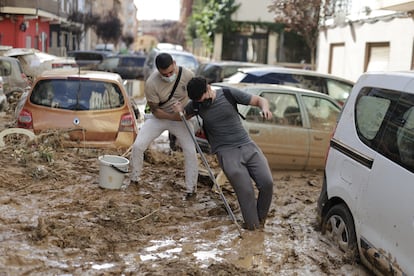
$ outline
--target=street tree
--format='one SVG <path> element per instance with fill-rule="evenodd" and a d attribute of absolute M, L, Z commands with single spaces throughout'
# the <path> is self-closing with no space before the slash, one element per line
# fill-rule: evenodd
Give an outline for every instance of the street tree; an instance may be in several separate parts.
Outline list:
<path fill-rule="evenodd" d="M 188 31 L 192 39 L 201 38 L 211 51 L 213 46 L 215 33 L 222 33 L 224 36 L 236 30 L 238 26 L 231 19 L 231 15 L 239 8 L 241 4 L 236 4 L 236 0 L 202 0 L 195 8 Z"/>
<path fill-rule="evenodd" d="M 311 57 L 311 64 L 315 65 L 316 48 L 318 39 L 320 20 L 329 14 L 330 8 L 330 0 L 272 0 L 272 4 L 268 6 L 268 11 L 274 13 L 274 18 L 275 22 L 284 24 L 285 31 L 292 31 L 303 37 L 305 42 L 311 51 L 310 55 Z"/>
<path fill-rule="evenodd" d="M 100 19 L 96 27 L 96 33 L 99 38 L 106 44 L 109 42 L 114 42 L 112 43 L 117 44 L 120 39 L 122 35 L 122 26 L 123 26 L 118 16 L 114 11 L 110 11 L 108 14 Z"/>
<path fill-rule="evenodd" d="M 172 21 L 170 22 L 166 22 L 163 26 L 162 31 L 157 38 L 158 38 L 159 41 L 169 43 L 185 46 L 186 46 L 185 39 L 185 30 L 184 25 L 182 22 L 176 21 Z"/>

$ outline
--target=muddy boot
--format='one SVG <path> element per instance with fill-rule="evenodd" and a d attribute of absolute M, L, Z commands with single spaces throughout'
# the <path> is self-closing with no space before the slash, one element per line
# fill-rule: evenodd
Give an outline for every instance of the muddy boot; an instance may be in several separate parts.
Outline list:
<path fill-rule="evenodd" d="M 259 223 L 259 225 L 248 225 L 247 223 L 243 222 L 242 224 L 242 228 L 248 230 L 252 231 L 262 229 L 264 229 L 265 221 L 266 220 L 260 220 Z"/>

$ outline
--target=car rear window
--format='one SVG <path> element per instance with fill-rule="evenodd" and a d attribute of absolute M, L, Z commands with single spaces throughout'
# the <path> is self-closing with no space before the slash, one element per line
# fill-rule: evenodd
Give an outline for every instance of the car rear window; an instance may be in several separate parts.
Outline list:
<path fill-rule="evenodd" d="M 116 84 L 101 81 L 85 80 L 68 80 L 49 80 L 39 81 L 33 89 L 30 98 L 31 103 L 48 107 L 72 110 L 101 110 L 118 108 L 123 106 L 125 101 L 120 89 Z"/>
<path fill-rule="evenodd" d="M 129 57 L 122 57 L 120 61 L 120 66 L 126 66 L 137 67 L 141 67 L 143 66 L 145 61 L 145 57 L 141 58 Z"/>

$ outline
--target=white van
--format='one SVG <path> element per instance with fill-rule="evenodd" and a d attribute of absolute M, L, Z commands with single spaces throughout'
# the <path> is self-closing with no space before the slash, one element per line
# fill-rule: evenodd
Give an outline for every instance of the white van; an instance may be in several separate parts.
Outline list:
<path fill-rule="evenodd" d="M 341 113 L 336 130 L 331 140 L 325 167 L 325 179 L 318 202 L 318 209 L 321 220 L 321 230 L 345 252 L 354 250 L 361 262 L 378 275 L 414 275 L 414 128 L 414 72 L 383 72 L 381 73 L 364 73 L 355 85 Z"/>

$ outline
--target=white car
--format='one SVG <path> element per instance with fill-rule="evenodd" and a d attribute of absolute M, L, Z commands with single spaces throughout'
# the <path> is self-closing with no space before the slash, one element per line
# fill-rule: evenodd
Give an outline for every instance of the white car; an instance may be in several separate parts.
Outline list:
<path fill-rule="evenodd" d="M 156 70 L 155 60 L 157 55 L 161 53 L 169 53 L 173 58 L 176 62 L 177 66 L 182 66 L 194 72 L 194 74 L 199 64 L 197 59 L 192 53 L 182 50 L 178 50 L 179 48 L 173 48 L 164 47 L 160 48 L 153 48 L 148 54 L 145 61 L 144 66 L 144 80 L 146 80 L 152 72 Z"/>
<path fill-rule="evenodd" d="M 38 50 L 29 48 L 13 48 L 2 54 L 5 56 L 14 57 L 19 60 L 24 72 L 26 76 L 32 79 L 32 80 L 41 74 L 42 72 L 53 69 L 72 68 L 78 67 L 78 66 L 74 58 L 59 57 L 57 56 L 42 52 Z"/>
<path fill-rule="evenodd" d="M 213 89 L 224 88 L 235 88 L 254 95 L 258 95 L 267 99 L 269 103 L 269 108 L 273 115 L 272 120 L 264 120 L 260 108 L 254 106 L 238 105 L 238 111 L 246 119 L 242 121 L 243 125 L 251 137 L 259 146 L 267 158 L 270 168 L 275 169 L 308 170 L 323 169 L 330 139 L 342 107 L 333 99 L 325 94 L 303 89 L 281 85 L 240 83 L 239 84 L 217 83 L 212 85 Z M 209 146 L 207 140 L 196 133 L 196 136 L 200 146 L 204 151 L 209 152 Z"/>
<path fill-rule="evenodd" d="M 414 190 L 414 72 L 364 73 L 355 85 L 341 113 L 336 130 L 331 140 L 325 168 L 325 179 L 318 202 L 322 233 L 326 235 L 344 251 L 355 251 L 361 262 L 378 275 L 414 275 L 414 206 L 413 202 Z"/>

